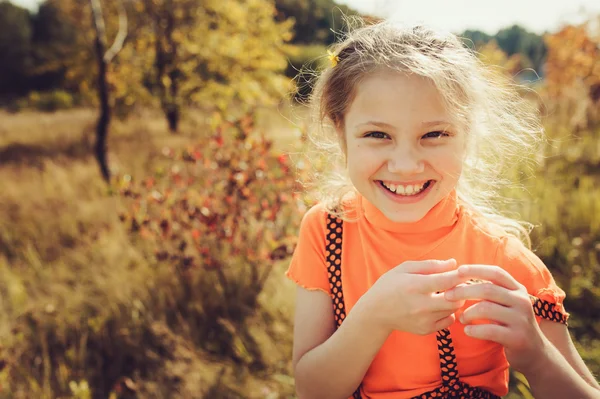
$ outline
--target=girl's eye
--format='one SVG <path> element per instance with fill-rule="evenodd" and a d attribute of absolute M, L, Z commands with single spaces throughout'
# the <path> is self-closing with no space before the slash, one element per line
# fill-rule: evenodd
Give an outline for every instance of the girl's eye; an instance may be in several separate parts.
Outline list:
<path fill-rule="evenodd" d="M 437 138 L 448 137 L 449 135 L 448 133 L 441 131 L 432 131 L 434 132 L 429 132 L 425 134 L 422 138 Z"/>
<path fill-rule="evenodd" d="M 389 137 L 390 136 L 386 133 L 378 131 L 372 131 L 374 132 L 369 132 L 363 137 L 369 137 L 379 139 L 385 139 Z"/>

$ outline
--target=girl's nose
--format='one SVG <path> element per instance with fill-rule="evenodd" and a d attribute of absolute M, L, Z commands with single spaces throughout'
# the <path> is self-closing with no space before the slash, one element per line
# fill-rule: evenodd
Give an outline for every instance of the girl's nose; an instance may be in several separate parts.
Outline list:
<path fill-rule="evenodd" d="M 388 171 L 391 173 L 406 175 L 418 174 L 424 171 L 424 161 L 418 151 L 408 146 L 397 146 L 394 150 L 390 152 L 387 164 L 388 166 Z"/>

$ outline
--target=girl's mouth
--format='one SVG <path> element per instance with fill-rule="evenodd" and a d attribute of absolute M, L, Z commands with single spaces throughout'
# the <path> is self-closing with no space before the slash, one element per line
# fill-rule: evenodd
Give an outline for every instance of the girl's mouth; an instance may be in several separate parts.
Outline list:
<path fill-rule="evenodd" d="M 425 182 L 420 184 L 397 185 L 393 184 L 389 184 L 382 181 L 378 181 L 380 185 L 390 192 L 397 195 L 404 196 L 414 196 L 419 194 L 426 190 L 426 189 L 436 181 L 432 180 L 429 180 Z"/>
<path fill-rule="evenodd" d="M 428 180 L 424 182 L 413 184 L 398 184 L 388 183 L 381 181 L 377 181 L 384 194 L 394 202 L 406 204 L 419 202 L 431 191 L 436 182 L 435 180 Z"/>

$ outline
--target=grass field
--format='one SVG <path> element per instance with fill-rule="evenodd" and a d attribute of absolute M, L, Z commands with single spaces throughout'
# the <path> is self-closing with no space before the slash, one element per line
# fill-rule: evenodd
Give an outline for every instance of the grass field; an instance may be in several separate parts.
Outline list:
<path fill-rule="evenodd" d="M 163 276 L 151 268 L 119 219 L 120 197 L 109 195 L 110 190 L 102 180 L 92 153 L 95 112 L 90 110 L 72 110 L 48 114 L 29 112 L 0 115 L 0 337 L 4 351 L 0 352 L 3 361 L 21 374 L 19 381 L 9 381 L 6 373 L 0 375 L 1 393 L 15 398 L 52 397 L 58 392 L 74 391 L 68 386 L 88 375 L 89 360 L 85 346 L 105 345 L 107 350 L 123 350 L 123 356 L 112 353 L 114 362 L 127 363 L 124 357 L 138 351 L 164 351 L 172 356 L 157 353 L 144 355 L 158 363 L 146 370 L 157 378 L 142 376 L 133 383 L 140 397 L 176 397 L 165 389 L 176 386 L 182 397 L 291 397 L 294 383 L 290 377 L 292 286 L 283 276 L 285 261 L 277 266 L 261 298 L 261 306 L 251 331 L 267 366 L 249 375 L 247 364 L 239 364 L 201 350 L 157 321 L 150 326 L 156 343 L 134 341 L 136 330 L 135 315 L 161 285 Z M 115 173 L 142 177 L 151 171 L 165 146 L 177 149 L 202 140 L 206 135 L 203 118 L 188 119 L 177 136 L 170 134 L 160 115 L 148 113 L 112 125 L 109 141 L 111 167 Z M 264 112 L 259 122 L 281 139 L 277 141 L 280 148 L 289 148 L 293 126 L 277 111 Z M 11 361 L 24 358 L 23 350 L 33 351 L 27 355 L 37 367 L 14 365 Z M 111 374 L 107 359 L 98 361 L 106 376 Z M 111 343 L 104 342 L 112 333 L 126 335 Z M 19 330 L 27 318 L 35 327 Z M 60 381 L 59 387 L 50 380 Z"/>
<path fill-rule="evenodd" d="M 164 322 L 177 310 L 169 306 L 178 295 L 171 274 L 148 261 L 148 249 L 132 236 L 119 218 L 123 200 L 102 181 L 92 152 L 96 111 L 77 109 L 49 114 L 27 111 L 16 114 L 0 113 L 0 343 L 0 398 L 125 398 L 129 397 L 184 398 L 292 398 L 294 390 L 291 368 L 293 285 L 282 276 L 288 260 L 279 261 L 259 298 L 259 307 L 242 330 L 222 319 L 213 321 L 230 333 L 233 356 L 224 356 L 194 341 L 194 331 L 174 330 Z M 534 172 L 534 178 L 524 182 L 527 191 L 514 191 L 521 200 L 512 204 L 513 210 L 538 226 L 533 231 L 533 247 L 551 269 L 568 296 L 567 307 L 572 313 L 572 330 L 582 354 L 595 373 L 600 372 L 600 347 L 597 336 L 600 326 L 595 317 L 600 306 L 600 188 L 597 162 L 600 158 L 597 132 L 572 133 L 568 127 L 549 121 L 550 142 L 545 163 Z M 116 176 L 130 175 L 139 180 L 156 169 L 165 147 L 180 148 L 206 140 L 209 123 L 204 114 L 188 115 L 178 135 L 170 134 L 160 114 L 148 111 L 112 124 L 109 138 L 110 164 Z M 299 143 L 299 127 L 289 121 L 304 113 L 286 108 L 279 111 L 265 110 L 258 114 L 257 125 L 275 140 L 277 151 L 295 152 Z"/>

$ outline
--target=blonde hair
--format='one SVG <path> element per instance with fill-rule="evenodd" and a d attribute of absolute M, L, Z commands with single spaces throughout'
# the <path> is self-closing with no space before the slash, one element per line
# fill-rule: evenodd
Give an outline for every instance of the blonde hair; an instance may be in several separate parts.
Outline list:
<path fill-rule="evenodd" d="M 362 25 L 349 31 L 343 41 L 333 46 L 337 64 L 324 70 L 317 79 L 310 100 L 315 126 L 308 135 L 318 151 L 334 164 L 334 169 L 316 176 L 314 183 L 317 200 L 325 204 L 331 212 L 344 219 L 349 218 L 339 205 L 356 192 L 345 170 L 345 141 L 343 131 L 345 115 L 354 98 L 357 84 L 376 69 L 386 68 L 427 78 L 435 85 L 446 105 L 464 128 L 468 138 L 468 147 L 462 173 L 456 188 L 459 200 L 478 215 L 483 216 L 529 245 L 528 224 L 502 214 L 499 209 L 501 188 L 512 183 L 504 175 L 519 161 L 535 159 L 544 135 L 535 104 L 520 94 L 520 88 L 508 77 L 480 61 L 475 53 L 464 45 L 458 37 L 449 33 L 443 33 L 421 26 L 406 28 L 387 22 L 366 26 L 359 20 L 353 21 Z"/>

